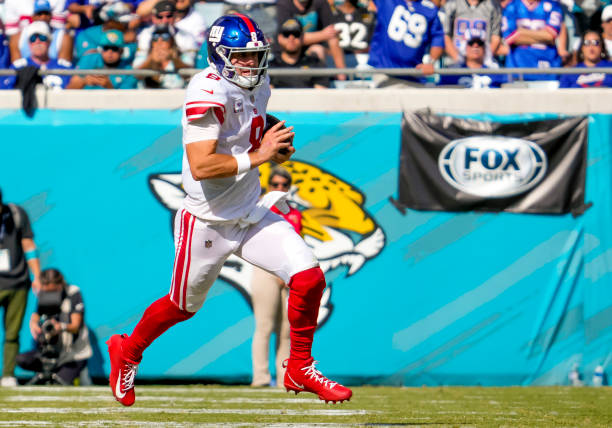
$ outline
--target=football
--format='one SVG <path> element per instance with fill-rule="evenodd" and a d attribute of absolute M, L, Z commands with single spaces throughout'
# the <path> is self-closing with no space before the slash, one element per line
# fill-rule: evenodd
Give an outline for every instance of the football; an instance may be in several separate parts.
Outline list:
<path fill-rule="evenodd" d="M 280 119 L 275 116 L 270 114 L 266 114 L 266 125 L 264 129 L 264 134 L 272 127 L 281 121 Z M 283 149 L 279 150 L 280 155 L 281 154 L 287 154 L 287 149 Z M 286 128 L 283 124 L 282 129 Z M 292 145 L 292 141 L 288 141 L 291 143 Z"/>

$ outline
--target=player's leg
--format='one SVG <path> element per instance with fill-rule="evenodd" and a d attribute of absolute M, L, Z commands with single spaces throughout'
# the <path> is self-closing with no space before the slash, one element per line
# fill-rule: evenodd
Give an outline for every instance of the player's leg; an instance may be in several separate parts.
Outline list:
<path fill-rule="evenodd" d="M 177 212 L 175 223 L 175 259 L 170 293 L 157 300 L 147 308 L 131 335 L 113 335 L 108 342 L 111 361 L 110 385 L 116 399 L 126 406 L 132 405 L 135 399 L 134 386 L 134 378 L 144 350 L 158 337 L 175 324 L 191 318 L 201 307 L 208 291 L 217 277 L 225 259 L 230 255 L 233 247 L 218 230 L 208 227 L 185 210 Z"/>
<path fill-rule="evenodd" d="M 280 304 L 280 295 L 277 284 L 278 280 L 275 276 L 259 268 L 254 267 L 251 283 L 251 297 L 255 322 L 255 330 L 253 335 L 252 348 L 252 361 L 253 371 L 252 386 L 262 386 L 269 385 L 271 380 L 269 368 L 269 352 L 270 338 L 276 324 L 277 309 Z"/>
<path fill-rule="evenodd" d="M 250 227 L 236 254 L 251 263 L 276 275 L 289 285 L 288 316 L 290 327 L 290 352 L 284 382 L 286 388 L 296 392 L 307 391 L 317 394 L 320 399 L 328 401 L 341 401 L 349 399 L 353 393 L 349 389 L 324 377 L 315 367 L 315 362 L 311 355 L 313 338 L 317 325 L 317 320 L 321 297 L 326 284 L 324 276 L 312 251 L 295 231 L 290 224 L 271 211 L 258 223 Z"/>

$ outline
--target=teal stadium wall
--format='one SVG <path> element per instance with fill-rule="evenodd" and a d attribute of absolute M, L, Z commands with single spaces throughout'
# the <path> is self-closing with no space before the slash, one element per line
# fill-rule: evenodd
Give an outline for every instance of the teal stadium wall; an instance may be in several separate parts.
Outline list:
<path fill-rule="evenodd" d="M 492 213 L 399 212 L 388 199 L 397 193 L 401 113 L 370 113 L 294 112 L 281 115 L 297 128 L 294 170 L 304 179 L 298 184 L 301 210 L 326 203 L 335 223 L 314 217 L 307 239 L 321 259 L 330 286 L 325 296 L 313 352 L 324 372 L 350 384 L 432 385 L 445 384 L 484 385 L 539 385 L 566 384 L 570 368 L 577 362 L 587 382 L 597 364 L 604 364 L 609 375 L 612 356 L 612 300 L 611 155 L 612 115 L 590 115 L 586 201 L 594 204 L 582 217 Z M 44 267 L 56 267 L 82 289 L 86 305 L 86 321 L 95 337 L 97 351 L 89 366 L 92 376 L 104 377 L 109 369 L 104 342 L 114 333 L 130 332 L 148 304 L 168 291 L 173 259 L 171 218 L 182 194 L 177 175 L 181 165 L 180 110 L 83 111 L 42 109 L 30 120 L 17 110 L 0 110 L 1 159 L 0 182 L 5 200 L 22 204 L 30 215 Z M 220 382 L 249 382 L 251 370 L 250 348 L 254 324 L 249 298 L 249 267 L 233 258 L 211 290 L 205 306 L 194 318 L 173 328 L 147 349 L 138 377 L 154 379 L 204 379 Z M 23 328 L 21 350 L 31 347 L 26 321 Z M 27 318 L 34 309 L 35 298 L 29 299 Z M 323 230 L 327 240 L 316 239 Z"/>

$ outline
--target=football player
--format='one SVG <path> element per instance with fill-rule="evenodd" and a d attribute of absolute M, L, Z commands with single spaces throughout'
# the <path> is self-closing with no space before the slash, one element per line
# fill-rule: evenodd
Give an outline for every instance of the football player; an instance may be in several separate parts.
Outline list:
<path fill-rule="evenodd" d="M 311 350 L 321 296 L 326 285 L 323 273 L 313 253 L 288 222 L 269 209 L 274 206 L 287 213 L 286 192 L 270 192 L 260 199 L 261 193 L 258 166 L 269 161 L 280 163 L 287 161 L 295 151 L 291 144 L 294 135 L 292 127 L 284 127 L 283 120 L 264 133 L 267 103 L 270 95 L 269 79 L 266 73 L 270 47 L 257 24 L 245 15 L 235 14 L 219 17 L 211 27 L 207 42 L 210 66 L 193 77 L 187 89 L 183 112 L 183 184 L 186 194 L 182 207 L 177 213 L 175 221 L 175 260 L 170 292 L 149 306 L 131 335 L 113 335 L 107 343 L 111 361 L 110 386 L 116 399 L 127 407 L 135 402 L 134 379 L 144 350 L 159 336 L 170 327 L 193 316 L 202 306 L 208 291 L 217 277 L 226 259 L 233 254 L 281 278 L 289 287 L 288 313 L 291 345 L 284 382 L 286 390 L 314 392 L 322 400 L 334 402 L 348 400 L 352 394 L 351 390 L 325 377 L 316 369 Z"/>

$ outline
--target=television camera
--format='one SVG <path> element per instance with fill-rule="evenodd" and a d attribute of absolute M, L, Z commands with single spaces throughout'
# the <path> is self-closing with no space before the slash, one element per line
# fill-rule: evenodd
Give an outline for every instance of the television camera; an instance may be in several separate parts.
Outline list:
<path fill-rule="evenodd" d="M 63 297 L 63 290 L 57 291 L 40 291 L 38 298 L 38 305 L 37 312 L 40 316 L 40 323 L 41 333 L 37 338 L 37 345 L 40 351 L 40 357 L 42 365 L 42 371 L 38 373 L 31 379 L 27 383 L 26 385 L 55 383 L 62 384 L 67 384 L 64 380 L 55 373 L 57 366 L 58 360 L 62 350 L 61 331 L 57 330 L 55 326 L 59 319 Z"/>

